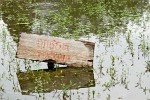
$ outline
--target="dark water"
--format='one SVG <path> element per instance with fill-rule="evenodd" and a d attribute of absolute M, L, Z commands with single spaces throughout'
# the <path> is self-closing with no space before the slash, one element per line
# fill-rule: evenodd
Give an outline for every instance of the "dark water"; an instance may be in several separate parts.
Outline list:
<path fill-rule="evenodd" d="M 58 69 L 54 71 L 55 70 L 47 70 L 49 69 L 34 71 L 27 72 L 23 72 L 17 73 L 17 74 L 22 91 L 23 94 L 26 94 L 32 92 L 45 92 L 45 93 L 54 91 L 55 89 L 58 90 L 67 89 L 65 90 L 72 89 L 77 89 L 81 88 L 94 87 L 95 85 L 93 71 L 91 68 L 58 68 Z M 36 89 L 37 88 L 39 89 Z"/>
<path fill-rule="evenodd" d="M 78 0 L 70 2 L 66 0 L 56 1 L 48 0 L 50 1 L 39 1 L 9 0 L 0 0 L 2 17 L 0 21 L 0 84 L 0 97 L 3 99 L 16 99 L 39 100 L 67 100 L 118 100 L 150 100 L 150 49 L 150 33 L 149 35 L 150 27 L 150 17 L 148 1 L 138 0 L 124 0 L 120 1 L 118 0 L 110 1 L 104 0 L 96 1 Z M 64 68 L 57 71 L 42 71 L 37 69 L 47 69 L 46 63 L 36 62 L 26 60 L 22 60 L 15 58 L 15 55 L 20 32 L 28 32 L 38 34 L 50 35 L 92 41 L 96 43 L 95 49 L 93 70 L 85 69 Z M 22 95 L 22 92 L 26 92 L 27 91 L 29 95 Z M 75 85 L 70 82 L 70 79 L 76 83 Z M 91 84 L 87 83 L 94 79 Z M 55 78 L 50 80 L 49 76 Z M 30 71 L 33 69 L 38 71 Z M 57 83 L 61 87 L 57 87 Z M 69 89 L 65 87 L 69 85 Z M 56 86 L 52 88 L 49 87 Z M 22 72 L 26 71 L 26 73 Z"/>
<path fill-rule="evenodd" d="M 55 0 L 57 1 L 49 0 L 42 1 L 40 0 L 26 0 L 28 1 L 22 0 L 1 0 L 1 8 L 4 22 L 7 23 L 10 31 L 10 33 L 14 38 L 15 41 L 18 41 L 18 37 L 21 32 L 25 32 L 50 35 L 50 34 L 58 36 L 63 36 L 61 35 L 67 34 L 66 37 L 73 37 L 73 38 L 89 34 L 90 33 L 98 34 L 111 33 L 121 27 L 125 28 L 128 21 L 134 19 L 139 16 L 144 12 L 147 7 L 148 0 L 121 0 L 123 1 L 117 0 L 112 1 L 102 0 L 99 1 L 87 0 L 72 1 L 68 0 Z"/>

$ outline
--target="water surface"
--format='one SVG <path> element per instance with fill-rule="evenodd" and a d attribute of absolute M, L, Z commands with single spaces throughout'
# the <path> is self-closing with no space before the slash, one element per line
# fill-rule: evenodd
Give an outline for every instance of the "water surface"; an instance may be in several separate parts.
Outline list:
<path fill-rule="evenodd" d="M 53 12 L 61 12 L 62 8 L 57 7 L 60 2 L 54 2 L 45 4 L 37 2 L 38 3 L 28 4 L 20 7 L 25 7 L 27 13 L 21 12 L 22 10 L 18 10 L 14 13 L 9 13 L 13 11 L 11 11 L 11 7 L 6 10 L 3 9 L 2 19 L 0 19 L 0 78 L 0 97 L 4 99 L 18 99 L 47 100 L 51 99 L 52 100 L 109 100 L 150 100 L 150 50 L 150 32 L 150 15 L 149 10 L 141 11 L 142 7 L 135 3 L 130 3 L 126 5 L 137 8 L 134 11 L 138 12 L 139 15 L 135 15 L 139 17 L 127 17 L 129 19 L 122 21 L 121 18 L 118 22 L 118 17 L 103 17 L 108 20 L 103 20 L 103 23 L 96 23 L 102 20 L 98 19 L 94 19 L 96 14 L 87 14 L 86 11 L 77 9 L 77 11 L 72 9 L 74 4 L 79 8 L 82 8 L 80 3 L 74 3 L 73 4 L 69 2 L 64 5 L 61 3 L 62 7 L 66 7 L 68 4 L 72 6 L 71 10 L 69 10 L 69 14 L 73 13 L 69 23 L 65 18 L 69 16 L 64 14 L 62 20 L 61 20 L 59 15 L 57 16 L 58 20 L 50 21 L 51 17 L 48 15 L 50 19 L 45 19 L 49 10 L 49 8 L 53 15 Z M 70 38 L 74 37 L 76 40 L 76 36 L 81 40 L 86 40 L 91 41 L 96 43 L 94 54 L 94 58 L 93 71 L 95 82 L 95 87 L 90 87 L 66 90 L 66 89 L 53 90 L 52 92 L 40 93 L 34 92 L 30 92 L 29 95 L 22 95 L 22 91 L 17 74 L 16 73 L 21 71 L 32 72 L 30 70 L 47 69 L 47 64 L 42 62 L 38 62 L 14 58 L 17 50 L 17 42 L 19 38 L 18 36 L 21 31 L 31 32 L 39 34 L 52 35 L 61 36 Z M 14 20 L 13 17 L 15 14 L 19 14 L 25 18 L 20 20 L 20 15 Z M 120 28 L 109 28 L 113 26 L 111 25 L 120 26 Z M 74 34 L 76 32 L 84 33 L 84 37 L 80 34 Z M 66 33 L 63 35 L 57 35 L 58 32 Z M 116 9 L 114 13 L 109 15 L 115 15 L 117 11 Z M 73 36 L 69 36 L 69 32 L 72 32 Z M 114 18 L 111 24 L 109 20 Z M 132 10 L 130 16 L 134 15 Z M 108 31 L 99 31 L 103 29 Z M 118 16 L 122 12 L 118 12 Z M 13 3 L 17 4 L 15 0 Z M 79 17 L 80 21 L 74 19 L 78 19 Z M 4 2 L 5 5 L 8 2 Z M 18 7 L 13 9 L 19 9 Z M 29 21 L 25 21 L 26 18 Z M 62 21 L 66 21 L 66 22 L 62 23 Z M 121 24 L 118 24 L 120 20 Z M 64 72 L 67 69 L 63 69 Z M 41 78 L 38 75 L 37 78 Z M 82 80 L 76 80 L 80 82 Z M 114 6 L 113 4 L 110 6 Z M 17 19 L 19 21 L 15 21 Z M 99 33 L 103 32 L 103 34 Z M 37 83 L 41 81 L 39 80 Z M 132 5 L 135 4 L 136 6 Z"/>

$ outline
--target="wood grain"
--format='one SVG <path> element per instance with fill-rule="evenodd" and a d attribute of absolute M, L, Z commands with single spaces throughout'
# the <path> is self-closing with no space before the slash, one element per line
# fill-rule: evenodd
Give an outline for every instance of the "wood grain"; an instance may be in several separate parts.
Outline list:
<path fill-rule="evenodd" d="M 47 61 L 54 62 L 62 64 L 65 64 L 69 66 L 79 67 L 83 67 L 92 66 L 93 64 L 94 51 L 95 43 L 83 41 L 78 41 L 66 39 L 58 37 L 47 36 L 43 35 L 29 34 L 25 33 L 21 33 L 20 39 L 18 45 L 16 57 L 26 59 L 28 59 L 40 61 Z"/>

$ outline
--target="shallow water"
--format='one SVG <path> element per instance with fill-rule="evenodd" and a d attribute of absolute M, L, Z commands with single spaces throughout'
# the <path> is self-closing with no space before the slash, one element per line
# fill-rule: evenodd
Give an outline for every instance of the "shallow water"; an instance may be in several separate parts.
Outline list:
<path fill-rule="evenodd" d="M 22 95 L 20 85 L 17 77 L 16 72 L 20 71 L 24 71 L 28 70 L 29 65 L 31 70 L 46 69 L 47 67 L 46 63 L 35 62 L 26 60 L 19 59 L 15 58 L 17 46 L 16 42 L 13 41 L 13 38 L 8 30 L 9 27 L 7 25 L 1 18 L 0 23 L 0 63 L 0 98 L 16 100 L 16 99 L 31 100 L 62 100 L 113 100 L 149 100 L 150 98 L 150 58 L 150 40 L 149 42 L 150 36 L 150 13 L 146 10 L 142 15 L 138 22 L 130 21 L 128 22 L 126 31 L 114 32 L 115 34 L 111 37 L 100 37 L 96 35 L 91 34 L 90 36 L 86 37 L 81 37 L 80 40 L 86 40 L 91 41 L 96 43 L 94 54 L 94 61 L 93 70 L 95 82 L 95 87 L 83 88 L 67 90 L 55 90 L 51 92 L 45 93 L 31 93 L 28 95 Z M 33 28 L 35 25 L 33 23 Z"/>

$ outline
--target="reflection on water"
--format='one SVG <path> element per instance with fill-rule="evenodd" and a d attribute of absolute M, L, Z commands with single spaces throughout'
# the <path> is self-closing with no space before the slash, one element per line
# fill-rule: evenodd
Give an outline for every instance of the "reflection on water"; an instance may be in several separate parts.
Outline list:
<path fill-rule="evenodd" d="M 85 0 L 77 1 L 79 0 L 74 1 L 64 0 L 59 1 L 59 0 L 54 1 L 52 0 L 45 0 L 44 2 L 41 0 L 28 0 L 30 1 L 19 0 L 13 1 L 15 0 L 1 0 L 1 8 L 3 16 L 3 19 L 8 25 L 10 33 L 14 38 L 15 41 L 18 41 L 19 34 L 22 32 L 30 32 L 40 34 L 44 34 L 48 35 L 50 34 L 58 36 L 65 34 L 67 34 L 68 38 L 73 35 L 73 37 L 77 37 L 91 33 L 98 34 L 105 33 L 107 35 L 108 32 L 113 32 L 119 28 L 117 27 L 123 27 L 121 28 L 126 29 L 126 23 L 128 23 L 128 20 L 133 20 L 137 17 L 141 16 L 147 5 L 148 0 L 125 0 L 121 1 L 119 0 L 109 1 L 105 0 L 95 1 L 91 0 L 89 1 Z"/>
<path fill-rule="evenodd" d="M 88 38 L 84 37 L 80 39 L 82 39 L 91 41 L 96 42 L 93 71 L 94 75 L 95 83 L 95 87 L 72 89 L 68 90 L 64 88 L 65 89 L 59 90 L 55 90 L 49 93 L 30 93 L 30 95 L 21 95 L 21 89 L 20 84 L 28 84 L 28 82 L 23 83 L 19 83 L 22 77 L 18 78 L 16 72 L 22 71 L 26 71 L 33 74 L 30 70 L 34 69 L 35 70 L 42 69 L 46 69 L 46 63 L 35 62 L 26 60 L 16 59 L 15 56 L 17 45 L 13 40 L 8 29 L 10 27 L 5 24 L 1 18 L 0 23 L 0 99 L 17 99 L 38 100 L 38 99 L 42 100 L 46 99 L 47 100 L 51 99 L 52 100 L 63 100 L 67 99 L 74 100 L 116 100 L 120 99 L 125 100 L 150 100 L 150 62 L 150 40 L 149 42 L 150 36 L 149 32 L 150 30 L 150 16 L 149 12 L 143 12 L 142 17 L 133 21 L 130 20 L 127 25 L 127 30 L 118 32 L 118 31 L 114 32 L 113 36 L 108 38 L 92 35 Z M 36 83 L 42 84 L 40 80 L 40 75 L 37 75 Z M 86 72 L 85 76 L 78 79 L 75 80 L 81 82 L 79 81 L 86 79 L 87 82 Z M 67 69 L 63 69 L 62 71 L 67 71 Z M 87 17 L 81 16 L 83 17 L 88 19 Z M 25 77 L 28 79 L 29 77 Z"/>
<path fill-rule="evenodd" d="M 31 92 L 35 93 L 50 92 L 56 90 L 60 90 L 77 89 L 81 88 L 94 87 L 95 85 L 93 71 L 91 68 L 59 68 L 54 71 L 55 70 L 47 70 L 49 69 L 43 70 L 34 71 L 24 72 L 26 73 L 22 72 L 18 73 L 17 74 L 21 88 L 23 94 L 31 93 Z"/>
<path fill-rule="evenodd" d="M 16 73 L 19 70 L 23 71 L 27 70 L 30 65 L 30 69 L 34 69 L 34 70 L 46 67 L 47 64 L 45 63 L 41 63 L 35 62 L 24 60 L 16 59 L 15 57 L 17 46 L 17 45 L 13 40 L 12 36 L 10 36 L 7 25 L 4 23 L 2 19 L 0 19 L 0 98 L 7 99 L 12 99 L 16 97 L 19 98 L 21 98 L 21 90 Z M 30 98 L 30 96 L 23 96 L 22 99 L 25 98 Z"/>

